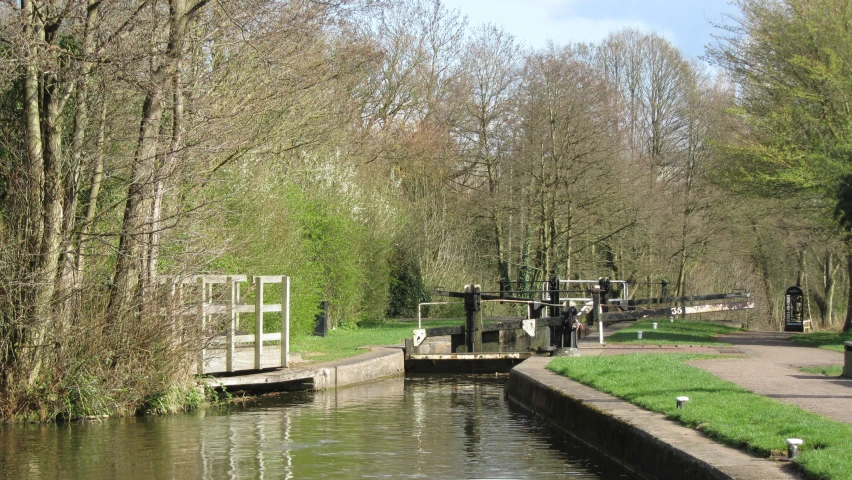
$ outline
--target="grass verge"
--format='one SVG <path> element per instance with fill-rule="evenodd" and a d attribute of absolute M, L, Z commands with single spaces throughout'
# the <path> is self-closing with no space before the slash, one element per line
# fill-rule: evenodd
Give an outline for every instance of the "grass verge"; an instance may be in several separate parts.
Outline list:
<path fill-rule="evenodd" d="M 805 442 L 796 461 L 797 466 L 810 478 L 852 478 L 852 456 L 848 455 L 852 448 L 852 426 L 825 418 L 793 406 L 751 393 L 730 382 L 722 380 L 701 369 L 687 365 L 687 360 L 713 358 L 706 355 L 672 354 L 636 354 L 600 357 L 557 358 L 549 364 L 548 369 L 582 383 L 678 421 L 686 426 L 700 430 L 716 440 L 763 457 L 786 452 L 785 438 L 802 438 Z M 676 409 L 675 396 L 686 395 L 691 399 L 683 410 Z"/>
<path fill-rule="evenodd" d="M 653 329 L 652 320 L 641 320 L 610 335 L 607 339 L 607 343 L 622 343 L 656 345 L 728 345 L 719 342 L 714 338 L 718 335 L 733 333 L 742 331 L 742 329 L 719 324 L 707 321 L 693 321 L 680 319 L 673 322 L 663 321 L 657 321 L 657 329 Z M 640 341 L 637 337 L 637 331 L 642 331 L 644 336 Z"/>
<path fill-rule="evenodd" d="M 844 341 L 852 341 L 852 332 L 814 332 L 794 335 L 791 339 L 795 342 L 808 346 L 837 351 L 844 351 Z"/>
<path fill-rule="evenodd" d="M 832 365 L 828 366 L 806 367 L 799 368 L 799 370 L 805 373 L 835 377 L 839 377 L 842 373 L 843 369 L 843 365 Z"/>
<path fill-rule="evenodd" d="M 417 322 L 390 322 L 353 328 L 331 330 L 328 336 L 324 337 L 309 335 L 295 336 L 291 338 L 291 351 L 301 353 L 303 360 L 311 362 L 323 362 L 352 357 L 365 352 L 362 347 L 373 346 L 401 345 L 405 338 L 410 338 L 417 327 Z M 423 323 L 424 328 L 459 325 L 459 320 L 437 320 Z"/>

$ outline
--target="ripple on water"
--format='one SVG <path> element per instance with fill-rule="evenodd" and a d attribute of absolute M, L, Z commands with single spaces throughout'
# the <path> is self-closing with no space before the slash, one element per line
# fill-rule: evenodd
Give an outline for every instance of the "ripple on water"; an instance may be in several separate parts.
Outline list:
<path fill-rule="evenodd" d="M 503 400 L 503 379 L 491 377 L 433 376 L 396 379 L 326 392 L 265 397 L 246 405 L 166 417 L 113 420 L 102 423 L 42 426 L 8 426 L 0 428 L 0 478 L 32 478 L 126 479 L 183 478 L 225 479 L 238 478 L 550 478 L 591 479 L 632 478 L 561 431 Z"/>

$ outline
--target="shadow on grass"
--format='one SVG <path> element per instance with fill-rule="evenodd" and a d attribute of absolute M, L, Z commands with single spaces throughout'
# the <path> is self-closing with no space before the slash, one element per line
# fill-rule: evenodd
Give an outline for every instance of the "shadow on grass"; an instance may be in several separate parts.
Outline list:
<path fill-rule="evenodd" d="M 793 341 L 802 345 L 821 348 L 827 348 L 837 350 L 842 350 L 844 341 L 852 341 L 852 332 L 814 332 L 794 335 L 792 338 Z"/>

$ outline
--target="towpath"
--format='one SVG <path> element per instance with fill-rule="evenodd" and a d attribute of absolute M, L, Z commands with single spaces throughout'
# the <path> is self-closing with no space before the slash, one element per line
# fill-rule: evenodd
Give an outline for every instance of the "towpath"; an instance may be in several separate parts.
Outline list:
<path fill-rule="evenodd" d="M 758 394 L 797 406 L 823 416 L 846 423 L 852 423 L 852 379 L 848 379 L 801 372 L 799 367 L 843 365 L 843 353 L 810 347 L 799 346 L 790 340 L 792 334 L 777 332 L 744 332 L 720 337 L 720 341 L 732 344 L 746 355 L 742 358 L 716 359 L 696 361 L 691 364 Z"/>
<path fill-rule="evenodd" d="M 738 355 L 734 357 L 693 361 L 691 364 L 755 393 L 797 406 L 822 416 L 847 423 L 852 423 L 852 379 L 805 373 L 799 370 L 800 367 L 843 365 L 843 353 L 811 347 L 800 346 L 791 340 L 793 333 L 756 331 L 749 331 L 722 336 L 718 339 L 733 346 L 707 347 L 639 345 L 625 344 L 598 345 L 596 336 L 585 337 L 580 345 L 582 355 L 613 355 L 631 353 L 677 353 L 681 352 Z M 618 329 L 611 329 L 607 334 Z"/>

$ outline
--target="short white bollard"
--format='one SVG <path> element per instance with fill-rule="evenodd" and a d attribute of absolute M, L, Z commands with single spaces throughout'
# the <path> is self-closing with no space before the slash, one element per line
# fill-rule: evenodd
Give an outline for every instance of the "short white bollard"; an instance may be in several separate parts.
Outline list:
<path fill-rule="evenodd" d="M 689 401 L 689 397 L 685 396 L 679 396 L 677 397 L 676 398 L 677 404 L 677 408 L 679 409 L 683 409 L 684 407 L 685 402 Z"/>
<path fill-rule="evenodd" d="M 791 438 L 790 439 L 786 439 L 786 443 L 788 448 L 788 456 L 791 460 L 798 456 L 798 447 L 803 444 L 803 439 Z"/>
<path fill-rule="evenodd" d="M 652 323 L 653 330 L 654 329 L 656 330 L 658 326 L 658 323 L 657 324 L 656 322 Z"/>
<path fill-rule="evenodd" d="M 674 317 L 672 314 L 669 318 L 669 321 L 673 323 L 674 319 Z"/>
<path fill-rule="evenodd" d="M 643 332 L 641 331 L 637 331 L 637 338 L 641 340 L 643 337 Z"/>

